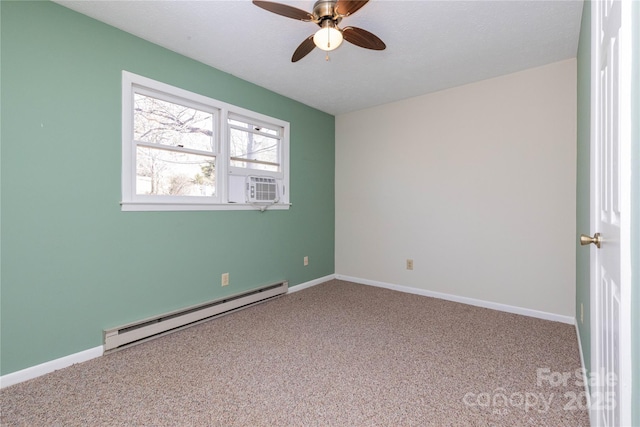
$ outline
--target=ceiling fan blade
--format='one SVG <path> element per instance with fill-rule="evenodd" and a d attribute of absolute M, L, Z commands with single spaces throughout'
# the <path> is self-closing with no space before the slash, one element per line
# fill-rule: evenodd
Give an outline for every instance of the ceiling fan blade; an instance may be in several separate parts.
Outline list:
<path fill-rule="evenodd" d="M 300 44 L 294 53 L 291 60 L 293 62 L 297 62 L 311 52 L 315 48 L 315 44 L 313 40 L 314 35 L 312 34 Z"/>
<path fill-rule="evenodd" d="M 349 42 L 360 47 L 375 50 L 384 50 L 386 47 L 385 43 L 379 38 L 373 34 L 367 31 L 360 28 L 350 26 L 343 29 L 342 32 L 344 40 Z"/>
<path fill-rule="evenodd" d="M 305 21 L 311 21 L 314 19 L 312 15 L 305 11 L 294 7 L 279 3 L 266 1 L 257 0 L 253 0 L 253 4 L 259 7 L 276 14 L 298 20 Z"/>
<path fill-rule="evenodd" d="M 370 0 L 338 0 L 335 6 L 335 10 L 337 13 L 346 17 L 354 13 L 364 6 Z"/>

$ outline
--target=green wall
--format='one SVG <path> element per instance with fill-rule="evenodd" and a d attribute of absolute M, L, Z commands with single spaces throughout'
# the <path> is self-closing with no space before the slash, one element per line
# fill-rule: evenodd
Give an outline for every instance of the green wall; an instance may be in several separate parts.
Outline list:
<path fill-rule="evenodd" d="M 1 375 L 101 345 L 102 329 L 286 279 L 292 286 L 334 273 L 334 117 L 244 81 L 52 3 L 2 1 L 1 6 L 1 220 Z M 291 207 L 290 211 L 142 212 L 121 212 L 119 203 L 121 196 L 121 70 L 127 71 L 291 122 Z M 230 287 L 220 288 L 220 274 L 230 272 Z M 310 266 L 302 267 L 304 255 L 310 256 Z"/>
<path fill-rule="evenodd" d="M 591 92 L 590 88 L 591 34 L 591 15 L 589 2 L 584 2 L 580 35 L 577 58 L 577 166 L 576 223 L 576 313 L 585 366 L 589 370 L 591 365 L 590 312 L 590 262 L 589 247 L 582 247 L 579 243 L 580 233 L 588 234 L 590 229 L 590 100 Z M 581 320 L 581 304 L 584 311 L 583 323 Z"/>

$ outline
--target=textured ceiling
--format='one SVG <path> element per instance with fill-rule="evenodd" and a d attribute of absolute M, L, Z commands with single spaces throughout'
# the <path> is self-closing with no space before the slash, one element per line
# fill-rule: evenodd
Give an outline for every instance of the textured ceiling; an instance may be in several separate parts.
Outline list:
<path fill-rule="evenodd" d="M 373 51 L 360 48 L 346 42 L 330 54 L 330 61 L 326 61 L 324 52 L 316 49 L 296 64 L 289 60 L 297 46 L 318 28 L 314 24 L 291 19 L 270 13 L 255 6 L 249 0 L 169 1 L 70 1 L 60 0 L 60 4 L 174 51 L 328 113 L 336 115 L 444 89 L 566 59 L 576 57 L 582 7 L 582 0 L 420 1 L 372 0 L 355 14 L 343 20 L 341 27 L 349 25 L 363 28 L 379 36 L 388 45 L 385 51 Z M 314 1 L 285 1 L 280 2 L 308 11 L 312 10 Z"/>

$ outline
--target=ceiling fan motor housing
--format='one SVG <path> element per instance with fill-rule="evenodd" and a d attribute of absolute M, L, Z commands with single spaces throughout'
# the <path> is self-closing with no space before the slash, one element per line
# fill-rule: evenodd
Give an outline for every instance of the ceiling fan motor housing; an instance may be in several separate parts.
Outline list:
<path fill-rule="evenodd" d="M 319 21 L 323 21 L 327 19 L 335 20 L 334 18 L 338 18 L 335 15 L 335 8 L 336 0 L 319 0 L 314 4 L 313 13 L 314 17 Z M 336 24 L 339 22 L 336 19 Z"/>

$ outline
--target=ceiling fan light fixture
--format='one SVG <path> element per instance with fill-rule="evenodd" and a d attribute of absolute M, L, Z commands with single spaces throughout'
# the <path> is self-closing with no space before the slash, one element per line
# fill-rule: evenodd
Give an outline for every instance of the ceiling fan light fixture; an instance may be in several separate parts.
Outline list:
<path fill-rule="evenodd" d="M 316 46 L 320 49 L 326 51 L 331 51 L 339 47 L 343 40 L 343 36 L 340 30 L 336 27 L 334 21 L 327 19 L 322 22 L 321 27 L 314 35 L 313 40 Z"/>

